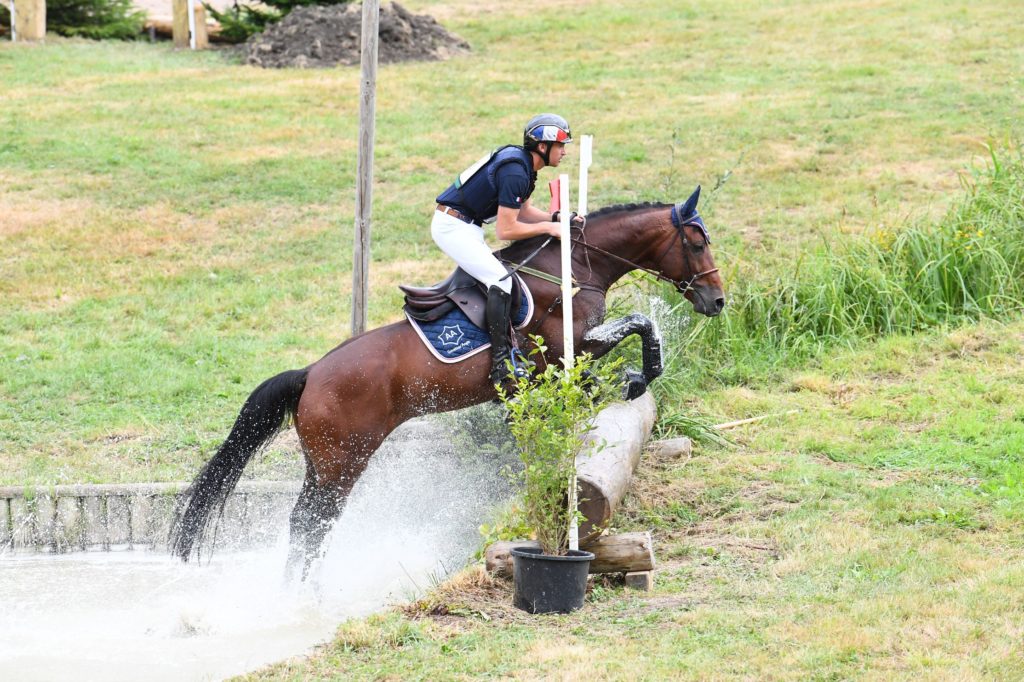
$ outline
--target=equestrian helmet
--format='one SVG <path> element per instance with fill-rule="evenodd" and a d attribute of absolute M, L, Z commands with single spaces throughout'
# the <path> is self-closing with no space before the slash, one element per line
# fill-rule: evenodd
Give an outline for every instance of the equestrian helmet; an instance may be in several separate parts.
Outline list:
<path fill-rule="evenodd" d="M 524 147 L 528 150 L 534 149 L 540 142 L 555 142 L 568 143 L 572 141 L 570 127 L 567 121 L 561 116 L 550 113 L 545 113 L 532 117 L 524 129 Z"/>

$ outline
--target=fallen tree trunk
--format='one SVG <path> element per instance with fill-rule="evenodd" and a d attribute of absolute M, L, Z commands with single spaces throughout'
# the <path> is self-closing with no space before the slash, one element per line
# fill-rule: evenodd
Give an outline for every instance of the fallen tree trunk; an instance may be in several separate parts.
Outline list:
<path fill-rule="evenodd" d="M 577 458 L 577 474 L 579 485 L 579 510 L 585 518 L 579 529 L 580 546 L 598 536 L 607 526 L 614 511 L 625 495 L 647 440 L 651 434 L 656 416 L 656 409 L 653 397 L 649 392 L 631 402 L 616 403 L 601 411 L 595 420 L 594 428 L 588 436 L 588 444 Z"/>
<path fill-rule="evenodd" d="M 635 532 L 620 534 L 599 536 L 581 548 L 594 553 L 595 557 L 590 566 L 589 573 L 628 573 L 653 570 L 655 563 L 652 540 L 649 532 Z M 510 578 L 514 572 L 511 551 L 514 547 L 538 547 L 536 541 L 500 541 L 489 546 L 485 553 L 486 569 L 495 575 Z"/>

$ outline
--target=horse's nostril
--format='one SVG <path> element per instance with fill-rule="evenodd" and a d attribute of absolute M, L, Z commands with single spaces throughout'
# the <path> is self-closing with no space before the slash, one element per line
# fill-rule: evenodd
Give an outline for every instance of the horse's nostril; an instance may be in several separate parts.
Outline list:
<path fill-rule="evenodd" d="M 719 297 L 714 300 L 715 307 L 717 312 L 721 312 L 725 305 L 725 301 L 724 297 Z"/>

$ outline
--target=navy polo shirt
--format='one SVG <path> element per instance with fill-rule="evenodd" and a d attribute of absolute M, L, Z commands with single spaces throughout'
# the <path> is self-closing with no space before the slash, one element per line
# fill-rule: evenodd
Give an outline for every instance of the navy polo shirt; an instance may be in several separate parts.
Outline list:
<path fill-rule="evenodd" d="M 455 209 L 479 222 L 491 219 L 496 215 L 499 206 L 518 209 L 529 199 L 535 187 L 536 171 L 527 171 L 527 164 L 533 159 L 521 147 L 516 150 L 522 157 L 522 162 L 514 157 L 516 153 L 510 147 L 508 151 L 503 150 L 489 162 L 488 166 L 497 164 L 496 170 L 486 167 L 482 168 L 460 188 L 452 184 L 436 198 L 436 202 Z M 493 184 L 489 178 L 493 175 Z"/>

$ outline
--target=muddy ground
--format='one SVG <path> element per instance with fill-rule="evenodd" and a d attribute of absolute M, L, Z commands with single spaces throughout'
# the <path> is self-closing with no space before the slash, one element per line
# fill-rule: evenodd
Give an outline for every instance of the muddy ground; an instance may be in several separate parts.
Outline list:
<path fill-rule="evenodd" d="M 313 68 L 360 63 L 362 7 L 358 2 L 341 5 L 314 5 L 295 8 L 282 20 L 250 38 L 242 47 L 243 59 L 249 64 L 270 68 Z M 430 15 L 414 15 L 396 2 L 380 6 L 378 57 L 380 64 L 414 60 L 443 60 L 470 51 L 470 44 L 447 31 Z"/>

